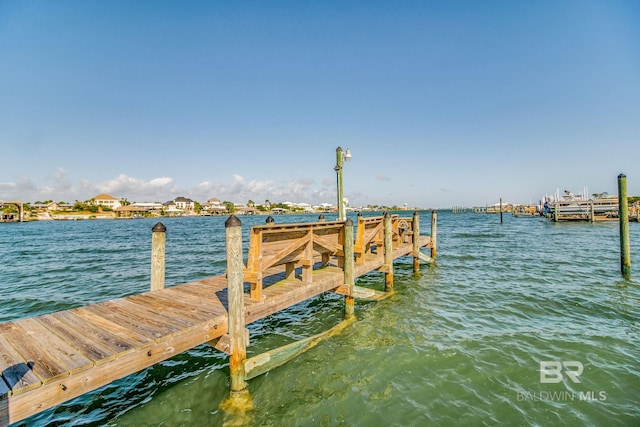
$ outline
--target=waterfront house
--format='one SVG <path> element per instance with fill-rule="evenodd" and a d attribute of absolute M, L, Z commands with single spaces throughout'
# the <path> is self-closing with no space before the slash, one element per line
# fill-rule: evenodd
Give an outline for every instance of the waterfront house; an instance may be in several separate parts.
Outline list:
<path fill-rule="evenodd" d="M 104 193 L 96 196 L 92 198 L 90 203 L 94 205 L 110 208 L 115 211 L 119 207 L 121 206 L 120 200 L 113 196 Z"/>
<path fill-rule="evenodd" d="M 234 212 L 235 214 L 244 215 L 254 215 L 256 211 L 255 207 L 240 203 L 234 203 Z"/>
<path fill-rule="evenodd" d="M 149 208 L 142 206 L 137 206 L 132 204 L 132 205 L 118 207 L 115 211 L 117 217 L 122 218 L 138 218 L 146 216 L 150 212 Z"/>
<path fill-rule="evenodd" d="M 227 209 L 225 205 L 218 199 L 214 197 L 210 199 L 202 205 L 203 212 L 207 213 L 211 215 L 222 215 L 227 213 Z"/>
<path fill-rule="evenodd" d="M 34 203 L 30 205 L 32 210 L 36 211 L 37 212 L 42 212 L 59 211 L 59 206 L 57 202 L 51 201 L 52 202 L 44 203 Z"/>
<path fill-rule="evenodd" d="M 164 215 L 172 217 L 175 216 L 183 216 L 186 212 L 182 209 L 178 208 L 174 200 L 171 200 L 164 203 L 163 204 L 163 209 Z"/>
<path fill-rule="evenodd" d="M 192 214 L 195 208 L 195 202 L 191 199 L 180 196 L 174 199 L 173 202 L 175 205 L 177 209 L 184 211 L 186 215 Z"/>

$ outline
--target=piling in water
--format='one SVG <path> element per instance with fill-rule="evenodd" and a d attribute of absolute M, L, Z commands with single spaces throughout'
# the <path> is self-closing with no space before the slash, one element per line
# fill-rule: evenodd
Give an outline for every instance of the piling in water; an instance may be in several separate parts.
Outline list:
<path fill-rule="evenodd" d="M 436 238 L 437 232 L 437 211 L 433 210 L 431 216 L 431 258 L 435 260 L 437 252 L 437 242 Z"/>
<path fill-rule="evenodd" d="M 413 272 L 419 272 L 420 268 L 420 264 L 419 249 L 420 249 L 419 242 L 420 229 L 419 224 L 419 213 L 416 211 L 414 211 L 413 216 L 413 241 L 412 239 L 413 247 Z"/>
<path fill-rule="evenodd" d="M 344 284 L 349 288 L 347 295 L 345 295 L 345 320 L 354 317 L 354 286 L 355 282 L 354 277 L 354 236 L 353 231 L 354 225 L 351 219 L 347 218 L 344 224 Z"/>
<path fill-rule="evenodd" d="M 160 221 L 152 227 L 152 244 L 151 267 L 151 283 L 150 290 L 153 291 L 159 290 L 165 288 L 165 258 L 166 236 L 166 228 Z"/>
<path fill-rule="evenodd" d="M 624 277 L 629 277 L 631 271 L 630 250 L 629 227 L 628 211 L 627 188 L 626 177 L 623 173 L 618 176 L 619 217 L 620 231 L 620 246 L 621 268 L 621 272 Z"/>
<path fill-rule="evenodd" d="M 383 216 L 384 242 L 385 285 L 385 291 L 388 292 L 392 290 L 394 285 L 393 264 L 393 242 L 392 219 L 391 215 L 386 211 Z"/>
<path fill-rule="evenodd" d="M 246 349 L 245 314 L 243 280 L 243 265 L 241 220 L 232 215 L 225 221 L 226 237 L 226 245 L 228 308 L 228 328 L 230 340 L 230 372 L 231 394 L 241 392 L 247 388 L 244 363 L 246 359 Z"/>

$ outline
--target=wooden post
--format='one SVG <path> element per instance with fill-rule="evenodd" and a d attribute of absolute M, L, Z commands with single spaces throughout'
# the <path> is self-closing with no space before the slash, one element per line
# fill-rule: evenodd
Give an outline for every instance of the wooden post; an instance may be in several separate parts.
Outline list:
<path fill-rule="evenodd" d="M 502 198 L 500 198 L 500 222 L 502 225 L 503 221 L 503 213 Z"/>
<path fill-rule="evenodd" d="M 590 199 L 590 222 L 593 223 L 594 223 L 594 200 L 592 199 Z"/>
<path fill-rule="evenodd" d="M 344 221 L 346 217 L 345 216 L 345 210 L 343 198 L 343 180 L 342 173 L 344 164 L 344 160 L 343 151 L 341 147 L 337 147 L 336 152 L 336 165 L 334 169 L 337 174 L 337 197 L 338 217 L 338 221 Z"/>
<path fill-rule="evenodd" d="M 630 249 L 629 227 L 628 216 L 628 207 L 627 190 L 626 177 L 623 173 L 618 176 L 619 217 L 620 231 L 620 245 L 621 267 L 621 273 L 627 279 L 630 275 L 631 270 Z"/>
<path fill-rule="evenodd" d="M 152 242 L 151 265 L 151 283 L 150 290 L 153 291 L 164 289 L 165 285 L 165 258 L 166 236 L 166 228 L 160 221 L 152 227 Z"/>
<path fill-rule="evenodd" d="M 387 212 L 385 212 L 383 218 L 384 240 L 384 253 L 385 275 L 385 291 L 388 292 L 392 290 L 394 285 L 393 256 L 393 243 L 392 216 Z"/>
<path fill-rule="evenodd" d="M 354 229 L 353 221 L 349 218 L 347 218 L 344 223 L 344 265 L 343 269 L 344 275 L 344 282 L 348 288 L 348 292 L 345 296 L 345 318 L 347 319 L 354 316 L 354 246 L 354 238 L 353 227 Z"/>
<path fill-rule="evenodd" d="M 418 211 L 414 211 L 413 216 L 413 237 L 412 241 L 413 245 L 413 272 L 419 272 L 420 268 L 420 264 L 419 249 L 420 251 L 419 242 L 420 229 L 419 222 L 419 215 Z"/>
<path fill-rule="evenodd" d="M 432 209 L 431 218 L 431 258 L 435 260 L 436 259 L 437 249 L 437 211 L 433 210 Z"/>
<path fill-rule="evenodd" d="M 226 239 L 227 281 L 228 303 L 228 329 L 230 340 L 230 370 L 231 394 L 241 392 L 247 388 L 245 377 L 246 344 L 245 321 L 245 314 L 243 280 L 242 228 L 240 220 L 236 216 L 232 215 L 225 221 Z"/>

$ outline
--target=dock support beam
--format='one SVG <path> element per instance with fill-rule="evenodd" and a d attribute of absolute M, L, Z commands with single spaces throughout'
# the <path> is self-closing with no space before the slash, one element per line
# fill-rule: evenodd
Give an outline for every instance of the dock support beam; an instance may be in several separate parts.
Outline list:
<path fill-rule="evenodd" d="M 354 310 L 354 236 L 353 229 L 354 227 L 352 219 L 347 218 L 344 224 L 344 265 L 343 269 L 344 273 L 344 283 L 348 288 L 348 292 L 345 296 L 345 319 L 351 318 L 355 315 Z"/>
<path fill-rule="evenodd" d="M 151 266 L 151 283 L 150 290 L 153 291 L 164 289 L 165 285 L 165 266 L 166 228 L 160 221 L 152 227 L 152 243 Z"/>
<path fill-rule="evenodd" d="M 420 268 L 420 259 L 419 252 L 420 248 L 419 243 L 420 228 L 419 223 L 419 215 L 418 211 L 414 211 L 413 216 L 413 237 L 412 241 L 413 245 L 413 272 L 419 272 Z"/>
<path fill-rule="evenodd" d="M 243 265 L 241 221 L 232 214 L 225 222 L 226 234 L 227 285 L 228 297 L 228 328 L 230 340 L 230 372 L 231 394 L 244 391 L 247 387 L 245 372 L 246 346 L 244 295 L 243 282 Z"/>
<path fill-rule="evenodd" d="M 431 218 L 431 258 L 435 260 L 436 259 L 437 251 L 437 211 L 433 210 L 432 209 Z"/>
<path fill-rule="evenodd" d="M 629 226 L 628 209 L 627 188 L 626 177 L 623 173 L 618 176 L 619 217 L 620 233 L 620 245 L 621 267 L 621 273 L 625 278 L 629 278 L 631 270 L 630 249 Z"/>
<path fill-rule="evenodd" d="M 385 275 L 385 292 L 393 291 L 394 282 L 393 259 L 393 241 L 392 218 L 388 212 L 385 212 L 383 218 L 384 240 L 384 253 Z"/>

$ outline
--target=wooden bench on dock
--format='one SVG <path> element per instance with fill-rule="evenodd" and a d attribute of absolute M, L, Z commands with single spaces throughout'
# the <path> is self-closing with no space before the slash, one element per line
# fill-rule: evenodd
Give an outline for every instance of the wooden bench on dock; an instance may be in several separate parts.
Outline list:
<path fill-rule="evenodd" d="M 246 358 L 246 325 L 327 291 L 335 291 L 354 298 L 354 285 L 348 283 L 348 272 L 352 270 L 352 279 L 375 270 L 393 274 L 392 260 L 402 256 L 413 255 L 415 268 L 420 248 L 431 247 L 431 256 L 435 257 L 435 212 L 433 212 L 431 237 L 419 235 L 417 214 L 412 218 L 391 217 L 393 225 L 385 231 L 385 217 L 359 218 L 355 238 L 350 220 L 296 224 L 254 226 L 250 234 L 247 264 L 243 265 L 240 224 L 227 228 L 227 273 L 192 282 L 125 297 L 73 309 L 0 324 L 0 426 L 8 425 L 74 398 L 200 345 L 207 343 L 232 355 L 230 361 L 233 392 L 235 367 L 241 367 L 243 377 L 251 369 Z M 152 269 L 161 260 L 164 272 L 164 247 L 152 251 Z M 166 229 L 158 223 L 153 229 L 154 233 L 164 233 Z M 253 377 L 269 368 L 266 364 L 254 372 Z M 238 240 L 240 247 L 230 247 L 230 242 Z M 250 284 L 249 292 L 245 292 L 244 284 Z"/>

